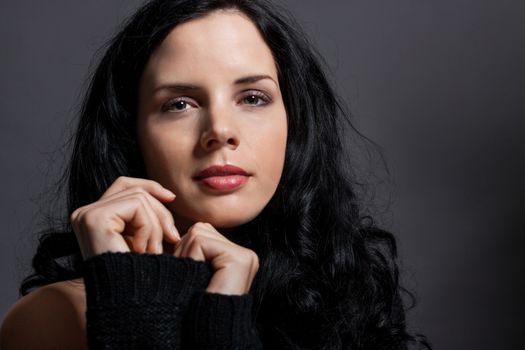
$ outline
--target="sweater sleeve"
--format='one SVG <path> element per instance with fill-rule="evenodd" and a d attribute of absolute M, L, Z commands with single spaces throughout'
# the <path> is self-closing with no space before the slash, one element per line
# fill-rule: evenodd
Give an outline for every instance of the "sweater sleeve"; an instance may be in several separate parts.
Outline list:
<path fill-rule="evenodd" d="M 255 330 L 254 322 L 252 316 L 252 297 L 250 294 L 240 295 L 226 295 L 202 291 L 195 294 L 192 298 L 187 316 L 184 322 L 184 335 L 183 342 L 186 349 L 242 350 L 262 349 L 262 345 Z"/>
<path fill-rule="evenodd" d="M 87 309 L 86 313 L 88 345 L 90 349 L 181 349 L 181 341 L 182 319 L 194 294 L 205 289 L 211 277 L 211 270 L 208 264 L 187 258 L 178 258 L 166 255 L 130 253 L 105 253 L 87 259 L 84 263 L 84 277 Z"/>

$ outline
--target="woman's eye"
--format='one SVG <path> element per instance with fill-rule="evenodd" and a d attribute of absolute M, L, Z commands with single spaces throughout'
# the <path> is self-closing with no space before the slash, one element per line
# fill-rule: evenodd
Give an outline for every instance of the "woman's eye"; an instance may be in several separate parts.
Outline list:
<path fill-rule="evenodd" d="M 267 96 L 259 92 L 249 92 L 251 93 L 245 95 L 243 99 L 247 104 L 255 106 L 259 106 L 269 104 L 270 100 Z"/>
<path fill-rule="evenodd" d="M 169 101 L 165 104 L 162 107 L 162 111 L 165 112 L 182 112 L 189 108 L 190 106 L 189 102 L 185 100 L 179 99 L 176 99 Z"/>

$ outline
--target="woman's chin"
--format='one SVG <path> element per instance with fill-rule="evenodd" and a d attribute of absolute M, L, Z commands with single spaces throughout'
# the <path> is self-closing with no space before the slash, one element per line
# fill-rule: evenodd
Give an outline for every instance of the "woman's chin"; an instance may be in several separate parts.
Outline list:
<path fill-rule="evenodd" d="M 189 215 L 185 217 L 176 215 L 174 214 L 175 224 L 180 231 L 189 229 L 190 226 L 197 222 L 203 222 L 211 224 L 218 232 L 227 232 L 237 227 L 247 223 L 256 217 L 259 213 L 241 213 L 244 215 L 231 215 L 231 211 L 226 209 L 221 211 L 218 213 L 214 212 L 202 213 L 196 213 L 193 215 Z"/>
<path fill-rule="evenodd" d="M 219 231 L 221 230 L 230 230 L 234 228 L 242 225 L 248 222 L 253 219 L 256 215 L 243 217 L 237 216 L 230 216 L 218 215 L 216 216 L 204 216 L 198 221 L 202 222 L 206 222 L 210 224 Z"/>

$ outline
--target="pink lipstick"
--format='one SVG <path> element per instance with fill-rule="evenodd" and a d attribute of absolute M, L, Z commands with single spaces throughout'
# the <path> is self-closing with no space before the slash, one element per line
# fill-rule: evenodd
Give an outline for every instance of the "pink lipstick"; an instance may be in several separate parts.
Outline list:
<path fill-rule="evenodd" d="M 215 165 L 207 168 L 197 174 L 194 178 L 196 180 L 200 183 L 212 189 L 219 191 L 229 191 L 240 187 L 246 183 L 251 175 L 242 169 L 233 165 Z"/>

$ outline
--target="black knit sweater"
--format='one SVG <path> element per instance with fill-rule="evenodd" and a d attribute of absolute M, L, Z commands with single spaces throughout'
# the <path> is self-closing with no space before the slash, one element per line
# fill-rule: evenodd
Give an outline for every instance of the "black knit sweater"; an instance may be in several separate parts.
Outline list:
<path fill-rule="evenodd" d="M 140 254 L 131 252 L 129 253 L 106 253 L 89 258 L 84 262 L 84 280 L 86 292 L 87 312 L 86 311 L 88 344 L 90 349 L 261 349 L 262 345 L 255 331 L 255 325 L 252 315 L 252 298 L 250 294 L 240 295 L 227 295 L 205 292 L 213 271 L 208 263 L 199 262 L 189 258 L 178 258 L 167 255 Z"/>

